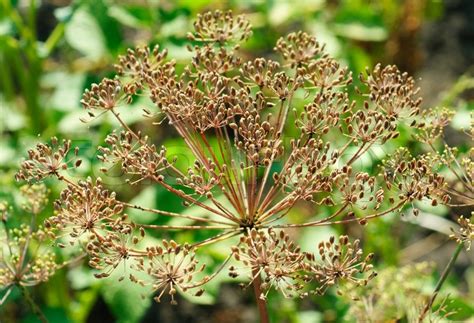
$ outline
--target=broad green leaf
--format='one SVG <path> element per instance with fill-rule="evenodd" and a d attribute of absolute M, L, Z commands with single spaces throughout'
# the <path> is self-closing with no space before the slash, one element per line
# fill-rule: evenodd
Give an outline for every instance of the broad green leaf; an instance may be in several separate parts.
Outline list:
<path fill-rule="evenodd" d="M 94 306 L 97 300 L 99 292 L 98 288 L 95 286 L 92 288 L 82 290 L 76 293 L 77 297 L 77 302 L 72 303 L 69 309 L 70 315 L 74 322 L 85 322 L 87 319 L 91 310 Z"/>
<path fill-rule="evenodd" d="M 70 111 L 79 108 L 80 104 L 85 76 L 84 74 L 73 74 L 62 71 L 57 71 L 45 75 L 42 81 L 42 86 L 56 88 L 52 95 L 47 101 L 49 106 L 61 111 Z"/>
<path fill-rule="evenodd" d="M 71 322 L 68 317 L 66 312 L 65 309 L 61 308 L 45 307 L 46 308 L 41 308 L 41 310 L 49 322 L 56 322 L 67 323 Z M 38 318 L 34 313 L 30 313 L 25 319 L 20 322 L 27 323 L 35 323 L 39 322 Z"/>
<path fill-rule="evenodd" d="M 15 154 L 15 150 L 11 147 L 6 144 L 6 142 L 1 141 L 0 144 L 0 164 L 2 165 L 6 165 L 12 161 L 13 158 L 14 160 Z"/>
<path fill-rule="evenodd" d="M 151 208 L 156 208 L 156 201 L 155 199 L 157 187 L 153 185 L 148 187 L 143 190 L 135 197 L 129 203 L 144 207 Z M 127 213 L 130 217 L 130 219 L 139 223 L 145 224 L 149 224 L 154 222 L 161 215 L 154 214 L 149 212 L 145 212 L 132 208 L 128 208 Z"/>
<path fill-rule="evenodd" d="M 465 108 L 468 108 L 466 109 L 459 109 L 456 113 L 452 121 L 452 127 L 458 130 L 462 130 L 469 129 L 474 116 L 472 116 L 474 113 L 474 104 L 466 104 Z"/>
<path fill-rule="evenodd" d="M 318 244 L 323 241 L 329 240 L 330 236 L 337 236 L 337 233 L 335 229 L 329 226 L 320 226 L 318 227 L 310 227 L 302 230 L 301 234 L 298 240 L 302 250 L 309 252 L 313 252 L 317 254 L 318 249 L 317 248 Z"/>
<path fill-rule="evenodd" d="M 89 268 L 84 266 L 79 266 L 69 270 L 67 274 L 68 279 L 70 284 L 73 289 L 79 290 L 84 289 L 91 286 L 95 284 L 99 284 L 100 281 L 95 278 Z"/>
<path fill-rule="evenodd" d="M 184 38 L 187 33 L 189 26 L 188 20 L 183 16 L 178 16 L 177 18 L 173 20 L 163 24 L 161 28 L 160 29 L 160 37 L 165 37 L 169 38 L 173 36 Z"/>
<path fill-rule="evenodd" d="M 382 41 L 386 39 L 388 35 L 387 31 L 384 27 L 378 26 L 368 26 L 360 23 L 354 22 L 349 23 L 341 24 L 335 24 L 333 28 L 335 33 L 341 36 L 357 40 L 368 41 Z"/>
<path fill-rule="evenodd" d="M 213 3 L 212 2 L 211 0 L 180 0 L 176 2 L 179 7 L 184 7 L 189 9 L 194 12 L 198 12 L 202 10 L 207 6 L 208 6 Z"/>
<path fill-rule="evenodd" d="M 24 115 L 14 105 L 7 102 L 0 95 L 0 112 L 1 116 L 0 125 L 0 132 L 7 131 L 5 130 L 12 131 L 17 131 L 25 127 L 26 119 Z"/>
<path fill-rule="evenodd" d="M 65 33 L 65 38 L 69 45 L 91 60 L 98 60 L 107 54 L 106 42 L 105 37 L 98 23 L 90 13 L 84 9 L 80 9 L 76 11 L 71 20 L 66 26 Z"/>
<path fill-rule="evenodd" d="M 3 20 L 1 21 L 0 22 L 0 36 L 7 36 L 13 34 L 14 29 L 12 24 L 11 21 L 7 20 Z"/>
<path fill-rule="evenodd" d="M 133 28 L 139 28 L 143 26 L 143 23 L 124 8 L 121 6 L 115 5 L 108 8 L 108 15 L 113 18 L 115 19 L 122 24 Z"/>
<path fill-rule="evenodd" d="M 104 45 L 108 50 L 111 53 L 117 54 L 117 51 L 120 50 L 123 42 L 122 31 L 121 27 L 118 21 L 109 15 L 108 10 L 110 5 L 110 1 L 106 0 L 94 0 L 90 1 L 87 1 L 87 7 L 89 11 L 93 16 L 99 27 L 105 37 Z"/>
<path fill-rule="evenodd" d="M 95 121 L 85 124 L 79 120 L 87 115 L 85 111 L 81 110 L 75 110 L 65 115 L 59 122 L 58 125 L 58 130 L 62 133 L 75 133 L 87 131 L 88 127 L 99 124 L 100 122 L 97 118 Z"/>
<path fill-rule="evenodd" d="M 302 311 L 297 314 L 297 322 L 300 323 L 314 323 L 323 322 L 323 318 L 321 313 L 316 311 Z"/>
<path fill-rule="evenodd" d="M 329 54 L 335 56 L 339 56 L 341 52 L 341 46 L 340 41 L 335 35 L 333 31 L 328 28 L 327 24 L 320 21 L 316 21 L 309 23 L 308 29 L 316 38 L 318 42 L 325 45 L 325 51 Z"/>
<path fill-rule="evenodd" d="M 387 31 L 382 13 L 376 6 L 358 4 L 354 1 L 347 1 L 338 8 L 338 12 L 334 20 L 333 28 L 336 34 L 347 38 L 364 41 L 384 41 L 388 36 L 388 31 Z"/>
<path fill-rule="evenodd" d="M 117 281 L 118 277 L 124 273 L 118 267 L 109 278 L 104 281 L 100 292 L 105 301 L 117 319 L 117 322 L 124 323 L 132 323 L 139 322 L 151 304 L 151 298 L 147 297 L 148 289 L 132 282 L 127 278 L 120 282 Z"/>

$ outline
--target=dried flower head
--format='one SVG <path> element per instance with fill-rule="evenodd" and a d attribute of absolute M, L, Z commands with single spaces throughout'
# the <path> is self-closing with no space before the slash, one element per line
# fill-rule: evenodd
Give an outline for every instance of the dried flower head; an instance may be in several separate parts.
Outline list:
<path fill-rule="evenodd" d="M 135 137 L 130 131 L 123 131 L 118 135 L 115 133 L 108 135 L 105 141 L 109 147 L 99 147 L 99 152 L 102 153 L 98 157 L 101 161 L 112 165 L 120 163 L 123 172 L 126 174 L 136 178 L 135 184 L 144 179 L 155 179 L 167 168 L 171 166 L 166 157 L 166 148 L 163 146 L 159 152 L 154 145 L 147 144 L 148 140 L 146 136 L 142 137 L 140 133 Z M 103 169 L 104 173 L 108 170 Z"/>
<path fill-rule="evenodd" d="M 163 240 L 162 246 L 148 247 L 146 251 L 146 258 L 140 258 L 136 265 L 137 270 L 145 272 L 150 277 L 148 281 L 139 280 L 132 275 L 131 280 L 144 286 L 148 284 L 152 286 L 153 292 L 159 294 L 154 298 L 158 303 L 166 292 L 171 300 L 171 304 L 177 304 L 175 297 L 178 290 L 186 292 L 190 289 L 196 289 L 210 279 L 206 276 L 202 281 L 198 282 L 194 281 L 194 277 L 205 269 L 205 265 L 199 266 L 192 248 L 186 245 L 182 246 L 178 244 L 173 240 L 169 241 Z M 197 295 L 202 294 L 202 290 L 198 290 Z"/>
<path fill-rule="evenodd" d="M 369 99 L 389 118 L 406 118 L 416 116 L 420 113 L 420 105 L 422 101 L 418 94 L 420 89 L 416 87 L 414 79 L 406 73 L 401 73 L 395 65 L 383 67 L 378 63 L 372 72 L 367 72 L 368 78 L 361 77 L 361 81 L 370 89 Z"/>
<path fill-rule="evenodd" d="M 414 322 L 419 321 L 419 315 L 421 308 L 429 295 L 425 287 L 431 283 L 431 276 L 434 268 L 434 264 L 423 262 L 401 266 L 389 267 L 380 270 L 375 280 L 365 288 L 361 289 L 353 289 L 345 288 L 343 296 L 346 300 L 349 306 L 345 319 L 361 322 L 381 322 L 397 320 L 406 320 L 410 322 Z M 422 322 L 436 322 L 443 321 L 453 314 L 452 311 L 445 307 L 447 296 L 444 299 Z M 441 292 L 441 295 L 445 296 L 446 294 Z"/>
<path fill-rule="evenodd" d="M 82 160 L 73 158 L 67 159 L 71 149 L 71 140 L 63 140 L 61 144 L 56 137 L 51 137 L 51 144 L 45 144 L 41 143 L 37 144 L 36 148 L 28 151 L 28 159 L 22 162 L 20 171 L 16 175 L 17 180 L 25 180 L 29 181 L 34 180 L 41 180 L 49 176 L 61 176 L 59 172 L 72 168 L 80 166 Z M 77 156 L 78 152 L 77 146 L 74 150 L 74 155 Z"/>
<path fill-rule="evenodd" d="M 292 297 L 302 292 L 303 285 L 299 276 L 305 256 L 296 244 L 290 240 L 288 235 L 283 231 L 276 232 L 270 229 L 267 231 L 258 231 L 254 229 L 248 231 L 248 235 L 241 237 L 239 246 L 233 247 L 233 254 L 235 259 L 251 271 L 250 277 L 251 281 L 262 275 L 262 280 L 261 284 L 262 294 L 258 296 L 264 300 L 272 287 L 281 292 L 287 297 Z M 229 274 L 232 278 L 239 275 L 236 267 L 231 267 Z"/>
<path fill-rule="evenodd" d="M 460 216 L 457 221 L 459 225 L 459 229 L 457 230 L 451 229 L 453 233 L 450 237 L 450 238 L 455 240 L 456 242 L 460 244 L 464 244 L 468 252 L 471 248 L 472 242 L 474 239 L 474 224 L 472 224 L 470 219 L 462 216 Z"/>
<path fill-rule="evenodd" d="M 218 10 L 204 13 L 198 15 L 194 25 L 195 33 L 188 33 L 188 38 L 193 41 L 214 42 L 221 44 L 240 42 L 249 38 L 252 32 L 249 21 L 242 15 L 234 16 L 230 10 L 225 12 Z"/>
<path fill-rule="evenodd" d="M 290 64 L 292 68 L 313 62 L 315 58 L 316 58 L 324 52 L 324 47 L 317 41 L 315 37 L 300 31 L 301 32 L 290 33 L 284 39 L 283 37 L 279 38 L 274 49 L 283 56 L 284 60 Z"/>
<path fill-rule="evenodd" d="M 22 207 L 26 212 L 34 214 L 39 214 L 47 204 L 48 200 L 49 190 L 44 184 L 40 183 L 39 184 L 23 185 L 20 189 L 21 195 L 23 196 L 24 200 Z"/>
<path fill-rule="evenodd" d="M 127 54 L 123 56 L 119 56 L 119 64 L 115 65 L 116 72 L 125 80 L 121 84 L 118 80 L 108 81 L 111 86 L 115 85 L 115 89 L 109 88 L 108 90 L 115 90 L 115 97 L 121 92 L 123 84 L 123 94 L 135 94 L 137 91 L 142 90 L 145 84 L 153 84 L 158 85 L 157 81 L 159 81 L 168 76 L 174 75 L 174 67 L 175 63 L 173 61 L 166 63 L 164 61 L 167 56 L 167 50 L 160 51 L 160 47 L 157 45 L 151 49 L 145 46 L 127 50 Z M 126 95 L 121 97 L 127 101 L 132 98 Z M 87 103 L 86 108 L 90 106 L 87 102 L 88 97 L 84 97 L 84 103 Z"/>
<path fill-rule="evenodd" d="M 444 130 L 449 124 L 452 119 L 454 115 L 454 112 L 446 108 L 438 108 L 436 109 L 429 109 L 422 112 L 424 124 L 420 124 L 420 128 L 419 133 L 415 135 L 416 139 L 429 144 L 433 144 L 435 141 L 443 136 Z"/>
<path fill-rule="evenodd" d="M 94 182 L 89 178 L 85 181 L 81 181 L 77 184 L 69 184 L 67 188 L 62 191 L 60 199 L 56 202 L 55 206 L 57 214 L 51 217 L 47 220 L 46 225 L 62 232 L 70 238 L 70 243 L 73 244 L 85 234 L 96 236 L 100 230 L 104 229 L 108 223 L 112 223 L 118 219 L 120 220 L 122 216 L 123 205 L 115 199 L 115 193 L 109 191 L 103 188 L 100 178 Z"/>
<path fill-rule="evenodd" d="M 139 235 L 134 232 L 134 226 L 117 222 L 108 225 L 108 231 L 103 235 L 97 235 L 89 241 L 85 249 L 88 254 L 90 267 L 98 270 L 101 272 L 95 274 L 95 278 L 103 278 L 107 277 L 119 266 L 123 266 L 125 275 L 127 263 L 130 259 L 137 255 L 136 251 L 132 248 L 140 241 L 140 238 L 144 236 L 142 230 Z M 119 279 L 119 282 L 125 278 L 123 274 Z"/>
<path fill-rule="evenodd" d="M 446 204 L 449 200 L 449 196 L 444 192 L 445 184 L 444 177 L 433 171 L 432 163 L 429 158 L 423 156 L 418 159 L 412 157 L 406 148 L 401 148 L 384 165 L 384 178 L 389 189 L 395 188 L 399 195 L 399 199 L 405 199 L 410 202 L 417 200 L 421 200 L 424 198 L 430 198 L 433 206 L 438 205 L 438 198 Z"/>
<path fill-rule="evenodd" d="M 133 187 L 139 183 L 158 186 L 180 198 L 185 206 L 193 206 L 203 211 L 201 215 L 184 212 L 178 213 L 120 201 L 99 182 L 88 180 L 77 183 L 63 173 L 64 163 L 49 167 L 47 156 L 54 155 L 51 148 L 36 149 L 20 172 L 19 179 L 55 175 L 68 184 L 57 203 L 57 214 L 47 222 L 74 241 L 87 233 L 86 249 L 90 255 L 90 265 L 99 270 L 98 277 L 105 277 L 122 265 L 145 276 L 131 275 L 133 282 L 151 285 L 159 301 L 165 293 L 176 303 L 175 294 L 196 289 L 204 285 L 222 270 L 231 258 L 239 263 L 231 268 L 231 276 L 238 276 L 238 267 L 246 267 L 259 298 L 263 299 L 271 287 L 289 296 L 306 296 L 309 282 L 319 285 L 312 291 L 321 292 L 342 280 L 363 286 L 372 275 L 368 257 L 363 256 L 358 241 L 351 243 L 346 236 L 320 244 L 320 256 L 301 250 L 288 236 L 286 229 L 354 223 L 366 224 L 370 220 L 401 210 L 414 201 L 427 198 L 445 202 L 445 179 L 433 169 L 432 160 L 425 156 L 414 158 L 402 152 L 396 154 L 381 168 L 365 169 L 358 163 L 376 144 L 391 150 L 391 145 L 385 144 L 398 137 L 401 128 L 419 130 L 422 126 L 412 120 L 419 115 L 420 98 L 413 79 L 393 66 L 377 66 L 361 78 L 363 85 L 357 92 L 359 100 L 349 97 L 352 74 L 328 54 L 314 36 L 299 31 L 278 40 L 275 50 L 283 56 L 282 63 L 261 58 L 244 61 L 238 54 L 239 43 L 250 37 L 250 23 L 242 16 L 235 17 L 229 12 L 216 11 L 199 15 L 191 35 L 193 59 L 180 71 L 164 49 L 140 47 L 119 58 L 116 78 L 104 80 L 85 92 L 82 103 L 88 112 L 111 113 L 123 128 L 108 135 L 105 147 L 99 148 L 99 158 L 103 163 L 120 165 L 127 184 Z M 144 109 L 144 117 L 157 127 L 166 121 L 182 139 L 193 160 L 182 168 L 167 148 L 155 145 L 156 140 L 132 129 L 117 111 L 119 105 L 129 103 L 135 95 L 148 96 L 153 104 Z M 229 256 L 211 276 L 195 282 L 195 277 L 204 269 L 198 266 L 200 247 L 240 236 L 239 243 L 229 250 Z M 187 247 L 166 240 L 162 246 L 144 246 L 134 243 L 147 232 L 160 231 L 206 231 L 206 238 Z M 157 224 L 141 223 L 140 217 L 131 219 L 122 213 L 125 207 L 152 214 L 160 218 Z M 311 205 L 315 212 L 295 222 L 288 214 L 296 205 Z M 70 146 L 58 152 L 58 160 L 62 160 Z M 186 222 L 166 223 L 166 218 L 181 219 Z M 318 211 L 327 206 L 329 214 Z M 113 167 L 104 167 L 106 173 Z"/>
<path fill-rule="evenodd" d="M 449 124 L 453 116 L 453 112 L 446 109 L 433 109 L 426 112 L 426 123 L 419 127 L 416 138 L 426 143 L 429 148 L 429 150 L 422 158 L 432 174 L 443 174 L 445 183 L 440 188 L 441 203 L 453 208 L 474 206 L 474 149 L 468 145 L 468 149 L 464 152 L 458 147 L 451 147 L 446 143 L 442 141 L 444 130 Z M 473 132 L 474 123 L 471 121 L 471 129 L 465 133 L 472 139 L 469 134 Z"/>
<path fill-rule="evenodd" d="M 50 233 L 41 227 L 34 231 L 27 225 L 23 224 L 18 228 L 10 229 L 8 233 L 8 238 L 7 245 L 2 247 L 2 259 L 0 269 L 0 287 L 7 289 L 12 285 L 17 284 L 24 286 L 33 286 L 45 281 L 57 270 L 59 266 L 56 262 L 56 258 L 54 252 L 43 246 L 42 250 L 38 250 L 29 260 L 24 250 L 34 241 L 35 244 L 43 244 L 51 238 Z"/>
<path fill-rule="evenodd" d="M 328 241 L 320 243 L 318 247 L 319 251 L 319 257 L 314 254 L 306 253 L 307 262 L 305 264 L 305 270 L 313 275 L 314 279 L 320 283 L 320 285 L 315 292 L 321 294 L 329 287 L 334 285 L 339 281 L 346 281 L 358 286 L 365 286 L 370 279 L 376 275 L 370 262 L 373 257 L 373 253 L 365 256 L 360 248 L 360 243 L 358 239 L 350 243 L 348 236 L 340 236 L 337 242 L 335 237 L 331 237 Z"/>
<path fill-rule="evenodd" d="M 8 207 L 6 203 L 0 201 L 0 213 L 1 217 L 0 230 L 0 290 L 3 294 L 0 298 L 0 306 L 6 300 L 15 286 L 23 289 L 27 287 L 34 286 L 46 281 L 58 270 L 67 264 L 57 259 L 56 254 L 51 245 L 56 237 L 51 229 L 38 225 L 38 217 L 47 202 L 47 196 L 49 192 L 44 184 L 33 184 L 21 186 L 20 193 L 24 202 L 21 206 L 24 214 L 12 214 L 18 224 L 18 220 L 24 222 L 19 226 L 14 226 L 15 221 L 10 221 L 10 216 L 7 216 Z"/>

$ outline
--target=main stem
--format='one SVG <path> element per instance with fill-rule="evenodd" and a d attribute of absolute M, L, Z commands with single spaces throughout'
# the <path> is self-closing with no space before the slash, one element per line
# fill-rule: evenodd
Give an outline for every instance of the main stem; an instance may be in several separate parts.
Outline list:
<path fill-rule="evenodd" d="M 445 268 L 437 284 L 429 301 L 425 306 L 418 319 L 418 322 L 422 322 L 431 308 L 442 286 L 449 274 L 449 273 L 453 267 L 464 245 L 463 243 L 460 243 L 455 250 L 449 262 Z"/>
<path fill-rule="evenodd" d="M 256 302 L 257 302 L 260 316 L 260 322 L 263 323 L 269 323 L 269 319 L 268 312 L 265 300 L 264 300 L 260 297 L 262 294 L 261 285 L 262 283 L 260 275 L 257 270 L 253 270 L 253 276 L 255 277 L 252 283 L 254 291 Z"/>

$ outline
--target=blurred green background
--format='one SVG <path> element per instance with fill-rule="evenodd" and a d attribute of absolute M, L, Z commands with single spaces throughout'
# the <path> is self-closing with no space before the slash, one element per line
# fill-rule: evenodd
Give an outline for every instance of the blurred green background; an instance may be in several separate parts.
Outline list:
<path fill-rule="evenodd" d="M 471 71 L 474 60 L 474 0 L 354 0 L 266 1 L 262 0 L 230 1 L 179 0 L 175 1 L 143 0 L 23 0 L 0 0 L 0 199 L 15 204 L 19 184 L 14 182 L 14 174 L 27 149 L 51 136 L 70 139 L 80 148 L 84 163 L 75 177 L 98 176 L 99 162 L 94 158 L 96 148 L 116 125 L 112 119 L 102 118 L 86 125 L 79 120 L 86 115 L 79 103 L 83 90 L 102 78 L 113 76 L 113 65 L 117 57 L 131 47 L 144 44 L 157 44 L 169 50 L 169 56 L 177 60 L 178 66 L 189 59 L 186 36 L 197 13 L 218 8 L 246 14 L 254 27 L 253 38 L 242 47 L 242 56 L 249 58 L 274 55 L 272 48 L 279 37 L 292 31 L 303 30 L 316 36 L 329 53 L 348 65 L 355 75 L 378 62 L 396 65 L 418 78 L 426 106 L 442 105 L 456 109 L 456 115 L 445 139 L 452 145 L 464 147 L 471 145 L 462 134 L 462 128 L 469 126 L 469 115 L 474 109 L 474 80 Z M 372 222 L 363 230 L 358 226 L 343 226 L 335 228 L 313 228 L 300 232 L 298 238 L 303 248 L 310 248 L 331 234 L 346 233 L 363 240 L 365 250 L 376 254 L 376 268 L 380 275 L 377 282 L 372 282 L 372 292 L 384 290 L 374 321 L 390 321 L 391 316 L 406 321 L 430 294 L 441 271 L 448 261 L 455 245 L 447 239 L 455 216 L 448 210 L 420 205 L 423 215 L 418 218 L 391 216 Z M 49 282 L 32 288 L 33 295 L 51 322 L 253 322 L 256 317 L 252 294 L 246 290 L 242 291 L 223 275 L 196 305 L 182 298 L 178 307 L 152 303 L 149 298 L 142 299 L 140 287 L 127 283 L 119 284 L 115 281 L 97 281 L 85 265 L 61 269 Z M 269 306 L 273 322 L 328 322 L 357 321 L 357 308 L 364 305 L 336 295 L 334 290 L 325 295 L 301 300 L 288 300 L 276 294 L 270 294 Z M 456 312 L 450 319 L 460 321 L 473 319 L 474 280 L 473 255 L 464 251 L 443 290 L 443 296 L 449 295 L 448 308 Z M 156 207 L 164 200 L 170 210 L 179 211 L 183 209 L 177 198 L 155 187 L 143 187 L 133 192 L 115 184 L 114 178 L 105 181 L 125 199 Z M 149 102 L 139 99 L 127 110 L 124 118 L 135 127 L 155 132 L 161 143 L 178 153 L 182 143 L 165 129 L 156 128 L 140 121 L 141 109 Z M 35 322 L 35 318 L 15 291 L 0 309 L 0 322 Z M 222 257 L 223 250 L 210 250 L 208 264 Z M 416 146 L 408 134 L 397 139 L 401 145 Z M 293 211 L 290 216 L 297 217 L 313 211 L 302 207 Z M 62 188 L 50 185 L 52 200 Z M 45 218 L 53 211 L 49 208 L 43 213 Z M 20 223 L 21 210 L 15 209 Z"/>

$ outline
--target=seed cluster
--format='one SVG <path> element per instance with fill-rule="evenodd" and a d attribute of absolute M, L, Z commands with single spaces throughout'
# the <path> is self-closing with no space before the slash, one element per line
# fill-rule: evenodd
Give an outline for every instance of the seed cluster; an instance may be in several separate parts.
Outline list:
<path fill-rule="evenodd" d="M 127 94 L 133 94 L 142 89 L 143 89 L 145 83 L 159 85 L 154 81 L 163 79 L 166 75 L 166 73 L 173 73 L 174 63 L 175 62 L 163 63 L 167 55 L 167 50 L 160 51 L 160 47 L 157 45 L 151 51 L 149 47 L 139 47 L 134 50 L 129 48 L 126 55 L 119 58 L 119 64 L 114 65 L 118 75 L 124 79 L 123 92 Z M 122 84 L 118 80 L 114 80 L 115 89 L 109 88 L 117 94 L 121 91 Z M 87 98 L 83 102 L 87 104 Z"/>
<path fill-rule="evenodd" d="M 145 286 L 149 283 L 154 291 L 159 293 L 154 297 L 155 301 L 160 302 L 163 295 L 166 293 L 171 297 L 171 304 L 177 304 L 175 296 L 178 290 L 185 292 L 189 289 L 198 287 L 208 281 L 208 276 L 198 283 L 193 281 L 193 277 L 203 271 L 205 267 L 204 265 L 198 266 L 198 262 L 195 258 L 195 252 L 187 245 L 182 246 L 178 244 L 173 240 L 169 241 L 163 240 L 163 246 L 149 247 L 146 251 L 146 258 L 140 259 L 135 267 L 140 271 L 146 272 L 150 277 L 149 281 L 140 280 L 132 275 L 130 276 L 131 280 Z M 196 293 L 198 296 L 203 293 L 200 288 Z"/>
<path fill-rule="evenodd" d="M 315 276 L 316 280 L 320 282 L 321 286 L 316 289 L 316 293 L 321 294 L 329 287 L 335 284 L 340 280 L 351 282 L 357 286 L 366 285 L 369 279 L 371 279 L 376 275 L 373 271 L 373 266 L 369 264 L 374 254 L 370 254 L 364 257 L 359 245 L 361 241 L 355 240 L 352 244 L 347 236 L 340 236 L 338 241 L 332 236 L 327 242 L 321 242 L 318 247 L 320 260 L 315 254 L 306 254 L 308 261 L 305 265 L 305 269 L 310 272 Z M 366 276 L 361 275 L 366 273 Z"/>
<path fill-rule="evenodd" d="M 81 102 L 84 108 L 91 110 L 109 110 L 120 105 L 123 102 L 130 101 L 130 98 L 127 99 L 123 91 L 121 82 L 117 79 L 106 79 L 108 78 L 102 80 L 99 84 L 93 84 L 90 90 L 86 89 Z M 91 111 L 90 110 L 88 114 L 92 117 L 96 116 Z"/>
<path fill-rule="evenodd" d="M 0 214 L 1 218 L 0 229 L 0 242 L 2 246 L 0 250 L 0 290 L 2 294 L 0 305 L 7 299 L 15 286 L 22 288 L 34 286 L 46 281 L 59 269 L 66 265 L 57 258 L 51 243 L 57 238 L 51 229 L 38 224 L 38 217 L 48 202 L 49 191 L 44 184 L 22 185 L 20 192 L 22 204 L 18 205 L 22 211 L 9 214 L 14 208 L 10 207 L 4 202 L 0 201 Z M 22 221 L 22 225 L 14 226 L 18 220 Z M 11 221 L 12 217 L 16 218 Z"/>
<path fill-rule="evenodd" d="M 198 14 L 197 18 L 194 24 L 195 33 L 190 33 L 188 36 L 189 39 L 194 41 L 215 42 L 221 44 L 244 41 L 249 38 L 252 32 L 250 22 L 242 15 L 234 17 L 231 11 L 224 12 L 219 10 L 212 12 L 207 12 L 202 14 Z"/>
<path fill-rule="evenodd" d="M 419 141 L 425 143 L 429 151 L 417 158 L 412 158 L 406 150 L 401 150 L 394 156 L 390 162 L 392 166 L 387 178 L 393 178 L 396 174 L 407 170 L 411 180 L 403 179 L 399 180 L 397 185 L 400 187 L 404 186 L 405 195 L 423 194 L 432 196 L 432 205 L 436 206 L 439 202 L 452 208 L 454 214 L 462 214 L 457 218 L 459 229 L 450 229 L 454 232 L 451 236 L 457 243 L 462 244 L 469 250 L 473 239 L 473 227 L 470 219 L 474 205 L 474 148 L 470 145 L 465 153 L 456 147 L 452 147 L 442 141 L 445 129 L 449 126 L 455 112 L 446 108 L 434 108 L 423 111 L 423 123 L 419 125 L 415 137 Z M 464 131 L 468 139 L 468 143 L 472 143 L 474 139 L 474 115 L 471 115 L 471 121 L 470 128 Z M 417 185 L 413 180 L 419 181 Z M 419 192 L 422 188 L 425 192 Z M 400 158 L 401 154 L 405 156 Z"/>
<path fill-rule="evenodd" d="M 303 292 L 303 287 L 300 273 L 303 268 L 304 253 L 300 251 L 300 249 L 289 237 L 284 231 L 276 232 L 270 229 L 267 231 L 258 231 L 253 229 L 248 232 L 248 235 L 242 236 L 240 240 L 240 245 L 233 248 L 233 255 L 236 260 L 251 270 L 250 276 L 251 281 L 258 276 L 263 275 L 263 281 L 261 285 L 263 292 L 259 297 L 266 300 L 266 295 L 272 287 L 281 292 L 286 296 L 290 297 Z M 230 267 L 229 276 L 234 277 L 240 276 L 236 267 Z"/>
<path fill-rule="evenodd" d="M 39 227 L 34 233 L 28 225 L 24 224 L 18 228 L 10 229 L 8 234 L 7 251 L 2 251 L 2 259 L 0 262 L 0 287 L 7 288 L 15 284 L 26 286 L 32 286 L 48 280 L 51 275 L 57 270 L 59 266 L 56 262 L 56 257 L 53 251 L 46 248 L 47 242 L 51 238 L 46 229 Z M 32 258 L 26 260 L 25 248 L 32 243 L 44 244 L 42 249 L 35 253 Z"/>
<path fill-rule="evenodd" d="M 295 33 L 291 33 L 285 38 L 282 37 L 278 39 L 275 48 L 291 66 L 292 68 L 313 62 L 315 58 L 324 53 L 324 47 L 315 38 L 304 32 L 300 31 Z"/>
<path fill-rule="evenodd" d="M 50 176 L 60 176 L 60 171 L 64 171 L 71 168 L 79 167 L 81 163 L 81 159 L 74 159 L 74 163 L 72 163 L 73 159 L 67 159 L 71 149 L 71 140 L 63 140 L 61 144 L 55 136 L 51 140 L 51 144 L 38 143 L 35 148 L 28 151 L 28 159 L 21 163 L 21 167 L 16 176 L 17 180 L 25 180 L 29 181 L 34 180 L 38 181 Z M 77 156 L 78 152 L 77 147 L 74 151 L 74 155 Z"/>
<path fill-rule="evenodd" d="M 407 149 L 399 149 L 390 160 L 387 161 L 384 176 L 388 189 L 395 188 L 399 195 L 400 199 L 405 198 L 410 202 L 417 200 L 421 200 L 426 196 L 432 197 L 431 205 L 437 206 L 439 197 L 444 203 L 448 203 L 450 198 L 443 190 L 445 186 L 444 178 L 433 170 L 429 160 L 422 158 L 418 159 L 411 157 Z"/>
<path fill-rule="evenodd" d="M 135 178 L 135 184 L 144 179 L 153 179 L 158 177 L 160 173 L 170 166 L 166 156 L 166 148 L 162 147 L 160 151 L 153 145 L 148 144 L 148 137 L 142 137 L 140 133 L 136 134 L 126 131 L 121 131 L 120 134 L 113 133 L 108 135 L 105 141 L 108 146 L 99 147 L 100 154 L 97 158 L 105 164 L 120 164 L 123 173 Z M 103 172 L 107 172 L 107 168 L 103 168 Z"/>
<path fill-rule="evenodd" d="M 94 182 L 89 178 L 85 181 L 81 181 L 76 184 L 69 184 L 67 188 L 62 191 L 60 198 L 56 201 L 55 206 L 57 214 L 49 218 L 46 223 L 47 226 L 68 234 L 71 239 L 69 243 L 73 244 L 85 234 L 95 235 L 97 231 L 102 229 L 107 222 L 112 222 L 120 219 L 122 213 L 123 207 L 115 198 L 115 193 L 109 191 L 103 188 L 100 178 Z"/>
<path fill-rule="evenodd" d="M 370 74 L 369 72 L 367 78 L 361 77 L 361 81 L 369 88 L 370 93 L 369 98 L 378 108 L 384 111 L 385 115 L 389 118 L 404 118 L 416 116 L 420 113 L 420 105 L 422 101 L 417 95 L 420 89 L 416 86 L 413 78 L 406 73 L 401 73 L 395 65 L 383 67 L 378 63 Z"/>
<path fill-rule="evenodd" d="M 472 242 L 474 239 L 474 225 L 469 218 L 465 218 L 461 215 L 458 219 L 459 229 L 456 231 L 452 229 L 453 233 L 450 237 L 460 244 L 465 244 L 467 250 L 469 251 L 471 248 Z"/>

